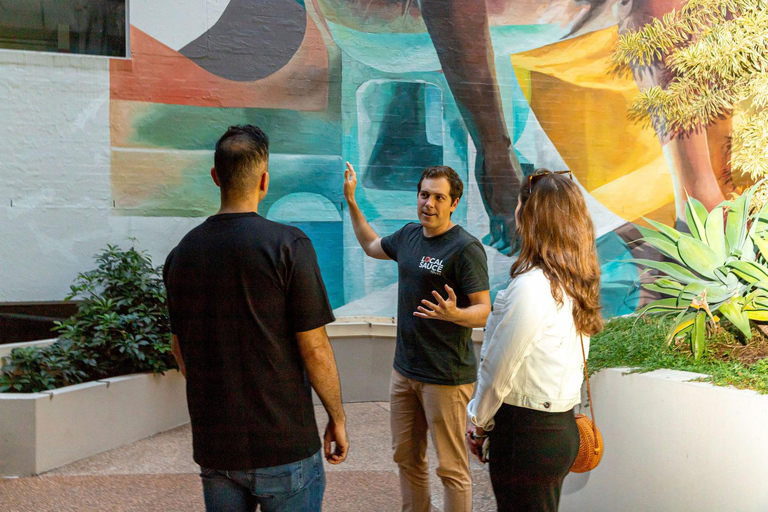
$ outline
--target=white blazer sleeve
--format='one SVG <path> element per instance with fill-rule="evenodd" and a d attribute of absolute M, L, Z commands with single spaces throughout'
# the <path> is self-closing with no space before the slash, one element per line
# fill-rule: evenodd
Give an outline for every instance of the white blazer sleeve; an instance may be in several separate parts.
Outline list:
<path fill-rule="evenodd" d="M 529 356 L 541 338 L 546 319 L 556 306 L 552 297 L 548 280 L 524 274 L 513 281 L 500 311 L 494 311 L 493 315 L 502 315 L 496 325 L 494 332 L 487 334 L 487 346 L 483 346 L 483 358 L 480 365 L 475 395 L 468 405 L 468 414 L 472 423 L 486 430 L 491 430 L 495 425 L 493 418 L 512 389 L 512 382 L 527 356 Z"/>

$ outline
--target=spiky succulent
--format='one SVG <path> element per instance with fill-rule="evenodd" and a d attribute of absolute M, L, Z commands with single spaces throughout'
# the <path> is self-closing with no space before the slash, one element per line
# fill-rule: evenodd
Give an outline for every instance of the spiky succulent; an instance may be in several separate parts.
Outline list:
<path fill-rule="evenodd" d="M 672 261 L 658 261 L 643 259 L 632 259 L 636 263 L 665 274 L 643 287 L 667 297 L 654 301 L 640 310 L 640 314 L 656 311 L 677 315 L 667 338 L 668 343 L 680 336 L 690 337 L 691 348 L 696 360 L 700 359 L 704 351 L 707 322 L 718 323 L 721 315 L 741 331 L 748 340 L 751 336 L 750 321 L 768 321 L 768 242 L 765 237 L 768 229 L 768 205 L 754 213 L 750 213 L 750 202 L 757 184 L 735 200 L 723 202 L 710 212 L 696 199 L 690 197 L 685 208 L 690 235 L 650 219 L 645 219 L 654 229 L 638 226 L 644 240 Z"/>

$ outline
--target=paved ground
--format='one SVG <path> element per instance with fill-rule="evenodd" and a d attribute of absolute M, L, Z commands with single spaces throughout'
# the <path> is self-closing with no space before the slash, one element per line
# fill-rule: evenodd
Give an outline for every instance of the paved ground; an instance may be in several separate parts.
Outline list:
<path fill-rule="evenodd" d="M 186 425 L 137 442 L 68 465 L 35 477 L 15 479 L 0 479 L 0 509 L 9 512 L 75 512 L 204 511 L 198 468 L 192 459 L 190 426 Z M 323 510 L 330 512 L 383 512 L 399 510 L 400 499 L 396 467 L 390 456 L 388 403 L 346 403 L 351 449 L 347 461 L 338 467 L 326 464 L 327 484 Z M 471 462 L 474 482 L 474 511 L 481 512 L 496 510 L 487 470 L 473 458 Z M 442 510 L 442 487 L 434 472 L 436 457 L 430 450 L 432 498 L 433 510 Z M 325 426 L 326 417 L 323 408 L 317 407 L 318 425 Z"/>

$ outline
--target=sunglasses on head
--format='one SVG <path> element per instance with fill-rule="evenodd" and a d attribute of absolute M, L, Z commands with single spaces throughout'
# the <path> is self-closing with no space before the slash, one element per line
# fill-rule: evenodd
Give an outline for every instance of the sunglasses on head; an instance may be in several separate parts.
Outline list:
<path fill-rule="evenodd" d="M 564 174 L 568 174 L 571 180 L 573 180 L 573 176 L 571 170 L 566 170 L 564 171 L 541 171 L 535 174 L 528 176 L 528 193 L 530 194 L 534 185 L 542 178 L 549 175 L 555 174 L 560 175 Z"/>

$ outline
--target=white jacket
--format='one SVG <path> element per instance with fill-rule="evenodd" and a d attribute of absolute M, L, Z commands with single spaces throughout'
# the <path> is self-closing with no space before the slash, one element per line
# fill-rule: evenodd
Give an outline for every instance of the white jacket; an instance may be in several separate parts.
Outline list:
<path fill-rule="evenodd" d="M 481 360 L 475 395 L 468 405 L 468 414 L 474 424 L 488 430 L 494 427 L 494 416 L 503 403 L 548 412 L 561 412 L 569 410 L 580 403 L 583 378 L 583 361 L 580 338 L 574 324 L 571 298 L 563 291 L 563 307 L 558 307 L 552 295 L 549 281 L 540 269 L 535 268 L 512 280 L 507 289 L 497 295 L 491 315 L 487 322 L 481 354 Z M 584 345 L 588 355 L 589 337 L 584 336 Z"/>

